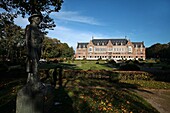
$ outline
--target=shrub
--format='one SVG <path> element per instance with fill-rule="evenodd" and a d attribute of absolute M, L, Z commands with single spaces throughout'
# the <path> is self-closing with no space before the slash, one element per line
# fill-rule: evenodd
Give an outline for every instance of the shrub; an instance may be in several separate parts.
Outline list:
<path fill-rule="evenodd" d="M 53 62 L 54 63 L 58 63 L 59 62 L 56 58 Z"/>
<path fill-rule="evenodd" d="M 60 62 L 64 62 L 64 59 L 61 58 L 59 61 Z"/>
<path fill-rule="evenodd" d="M 116 64 L 117 63 L 113 60 L 109 60 L 108 63 L 112 64 Z"/>
<path fill-rule="evenodd" d="M 152 80 L 153 75 L 149 73 L 145 72 L 137 71 L 118 71 L 119 73 L 119 79 L 124 80 Z"/>
<path fill-rule="evenodd" d="M 133 64 L 133 61 L 131 60 L 126 60 L 125 63 L 129 64 Z"/>
<path fill-rule="evenodd" d="M 126 64 L 121 66 L 120 67 L 119 69 L 121 70 L 128 71 L 139 71 L 141 69 L 135 64 Z"/>
<path fill-rule="evenodd" d="M 160 59 L 155 59 L 156 63 L 160 63 L 161 62 Z"/>
<path fill-rule="evenodd" d="M 140 61 L 145 61 L 141 58 L 137 59 Z"/>
<path fill-rule="evenodd" d="M 0 64 L 0 73 L 1 71 L 4 72 L 8 70 L 8 65 L 1 63 Z"/>
<path fill-rule="evenodd" d="M 162 70 L 170 70 L 170 66 L 168 65 L 164 66 L 162 66 Z"/>
<path fill-rule="evenodd" d="M 99 64 L 99 61 L 96 61 L 96 64 Z"/>
<path fill-rule="evenodd" d="M 132 61 L 135 63 L 133 64 L 139 64 L 139 61 L 137 60 Z"/>

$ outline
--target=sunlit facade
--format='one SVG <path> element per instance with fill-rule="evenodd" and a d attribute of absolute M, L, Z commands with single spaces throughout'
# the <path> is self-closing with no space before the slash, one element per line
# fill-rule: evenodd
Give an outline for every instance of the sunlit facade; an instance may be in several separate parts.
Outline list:
<path fill-rule="evenodd" d="M 89 60 L 96 60 L 100 59 L 104 60 L 108 59 L 121 60 L 131 60 L 135 59 L 138 60 L 140 59 L 145 60 L 146 56 L 145 55 L 145 49 L 144 42 L 132 42 L 129 40 L 125 39 L 93 39 L 88 43 L 78 43 L 77 46 L 75 55 L 75 59 L 80 60 L 86 59 Z"/>

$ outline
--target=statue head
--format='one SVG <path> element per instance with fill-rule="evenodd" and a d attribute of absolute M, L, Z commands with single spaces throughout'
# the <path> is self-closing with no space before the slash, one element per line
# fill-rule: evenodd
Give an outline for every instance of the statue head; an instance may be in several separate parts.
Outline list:
<path fill-rule="evenodd" d="M 41 23 L 39 22 L 41 22 L 43 18 L 42 14 L 38 13 L 40 14 L 36 13 L 38 14 L 32 14 L 28 19 L 30 23 L 36 22 L 34 23 L 39 24 Z"/>

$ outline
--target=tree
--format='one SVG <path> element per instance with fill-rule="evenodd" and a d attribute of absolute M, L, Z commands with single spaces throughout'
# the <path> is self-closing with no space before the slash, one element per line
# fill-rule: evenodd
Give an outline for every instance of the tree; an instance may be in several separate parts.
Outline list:
<path fill-rule="evenodd" d="M 170 59 L 170 43 L 164 44 L 156 43 L 158 44 L 155 44 L 150 47 L 146 49 L 146 54 L 147 58 L 158 58 L 162 60 Z"/>
<path fill-rule="evenodd" d="M 3 61 L 5 61 L 5 59 L 9 59 L 13 60 L 15 56 L 16 59 L 19 59 L 16 57 L 19 57 L 17 51 L 18 53 L 17 49 L 18 51 L 17 45 L 23 41 L 23 34 L 21 32 L 22 29 L 18 26 L 13 23 L 13 21 L 14 15 L 12 15 L 5 13 L 1 13 L 0 16 L 0 56 L 1 56 Z"/>
<path fill-rule="evenodd" d="M 55 25 L 53 19 L 48 15 L 52 12 L 58 12 L 61 8 L 63 1 L 64 0 L 1 0 L 0 3 L 0 8 L 1 8 L 5 9 L 8 13 L 15 14 L 15 16 L 20 15 L 23 17 L 25 17 L 26 14 L 30 15 L 36 13 L 40 12 L 42 13 L 44 18 L 43 19 L 43 24 L 41 26 L 44 31 L 46 28 L 51 29 L 56 26 Z"/>
<path fill-rule="evenodd" d="M 60 55 L 59 51 L 58 46 L 60 43 L 60 41 L 56 39 L 48 38 L 50 37 L 45 37 L 44 41 L 43 42 L 43 55 L 42 53 L 43 58 L 53 58 L 61 56 Z"/>
<path fill-rule="evenodd" d="M 13 23 L 13 17 L 14 19 L 13 15 L 8 14 L 4 13 L 3 13 L 1 14 L 0 15 L 0 44 L 0 56 L 1 56 L 3 61 L 5 61 L 5 59 L 10 59 L 12 61 L 16 60 L 15 61 L 19 60 L 19 59 L 21 56 L 21 47 L 23 47 L 24 41 L 23 37 L 24 33 L 22 29 L 18 26 Z"/>
<path fill-rule="evenodd" d="M 43 58 L 61 58 L 59 57 L 65 58 L 72 57 L 74 55 L 74 51 L 72 47 L 69 47 L 67 43 L 61 43 L 60 40 L 59 40 L 55 38 L 53 38 L 45 37 L 44 41 L 43 42 Z"/>

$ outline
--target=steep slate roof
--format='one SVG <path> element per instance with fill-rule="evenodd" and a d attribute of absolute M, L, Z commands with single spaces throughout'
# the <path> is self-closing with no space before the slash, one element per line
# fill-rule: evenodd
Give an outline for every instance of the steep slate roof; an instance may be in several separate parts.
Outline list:
<path fill-rule="evenodd" d="M 138 46 L 136 47 L 140 48 L 142 44 L 142 47 L 145 47 L 143 42 L 133 42 L 131 43 L 135 46 L 134 47 Z"/>
<path fill-rule="evenodd" d="M 87 45 L 90 43 L 78 43 L 77 46 L 77 48 L 87 48 Z"/>
<path fill-rule="evenodd" d="M 111 41 L 113 45 L 116 45 L 117 42 L 117 45 L 121 45 L 122 42 L 122 46 L 123 45 L 127 44 L 128 40 L 126 39 L 93 39 L 92 41 L 94 45 L 98 45 L 103 46 L 101 45 L 106 46 L 108 44 L 109 40 Z"/>
<path fill-rule="evenodd" d="M 108 44 L 109 40 L 110 40 L 113 45 L 117 45 L 115 44 L 120 45 L 122 45 L 120 44 L 125 45 L 126 45 L 128 41 L 127 39 L 92 39 L 92 43 L 97 46 L 106 46 Z M 136 47 L 140 48 L 142 44 L 142 47 L 146 47 L 144 46 L 144 42 L 132 42 L 132 43 L 134 46 L 134 47 L 138 46 Z M 77 46 L 77 48 L 87 48 L 87 45 L 90 43 L 78 43 Z"/>

